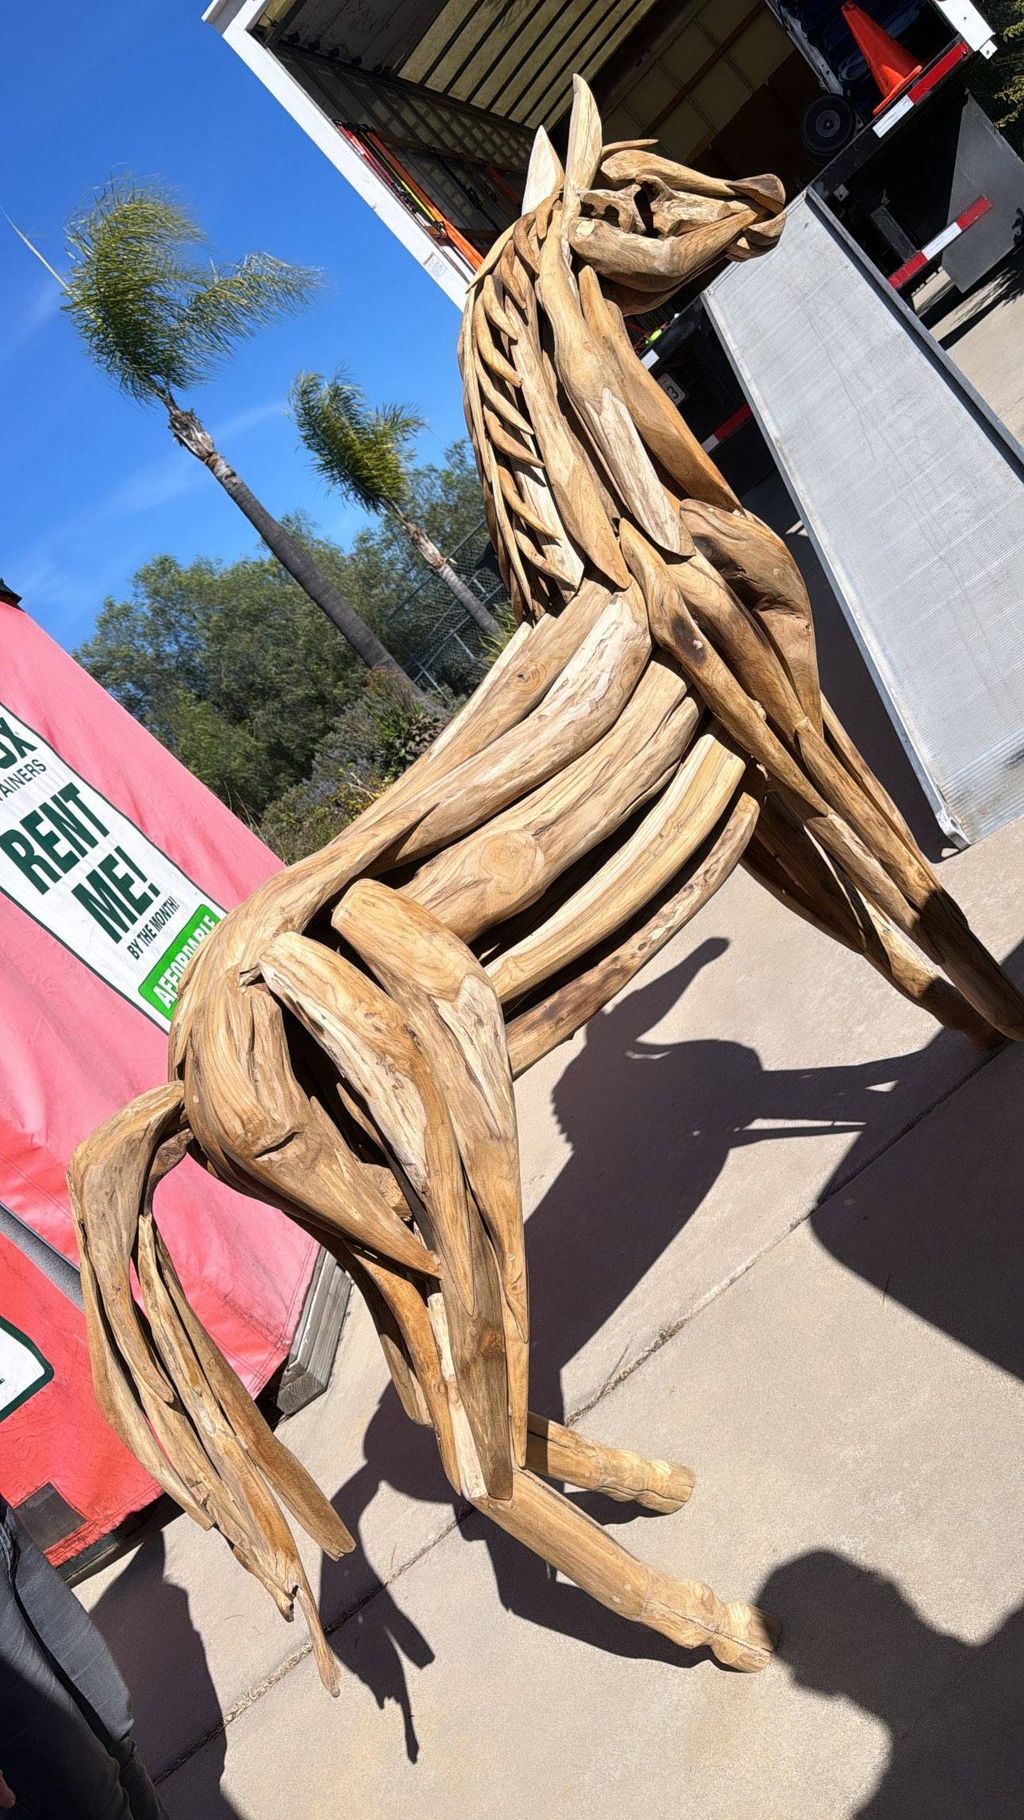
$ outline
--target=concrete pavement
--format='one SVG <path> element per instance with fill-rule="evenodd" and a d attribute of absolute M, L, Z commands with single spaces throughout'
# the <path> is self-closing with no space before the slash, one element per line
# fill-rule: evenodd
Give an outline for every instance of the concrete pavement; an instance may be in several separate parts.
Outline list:
<path fill-rule="evenodd" d="M 1024 1758 L 1015 1742 L 1021 1687 L 1021 1287 L 1019 1114 L 1024 1055 L 1007 1049 L 985 1059 L 902 1002 L 871 970 L 785 913 L 739 875 L 632 988 L 519 1085 L 534 1323 L 533 1406 L 575 1419 L 595 1438 L 687 1461 L 699 1476 L 693 1501 L 673 1518 L 633 1517 L 628 1506 L 587 1504 L 641 1555 L 675 1572 L 707 1578 L 724 1597 L 760 1597 L 784 1622 L 780 1660 L 761 1677 L 730 1675 L 606 1613 L 476 1516 L 459 1524 L 428 1438 L 402 1419 L 362 1309 L 351 1311 L 328 1396 L 281 1427 L 361 1538 L 359 1554 L 317 1573 L 332 1643 L 347 1669 L 339 1703 L 321 1693 L 299 1628 L 289 1629 L 220 1543 L 180 1519 L 83 1588 L 135 1691 L 140 1739 L 174 1820 L 312 1820 L 346 1812 L 484 1820 L 520 1808 L 562 1820 L 584 1808 L 596 1819 L 693 1804 L 713 1820 L 1019 1815 L 1024 1809 Z M 820 576 L 814 581 L 827 687 L 874 763 L 935 850 L 936 830 Z M 1024 826 L 942 861 L 942 874 L 990 945 L 1022 973 Z M 787 529 L 784 499 L 770 491 L 758 504 Z"/>
<path fill-rule="evenodd" d="M 1019 1263 L 1019 1185 L 991 1165 L 990 1138 L 1012 1120 L 1024 1082 L 1024 1057 L 1004 1054 L 965 1087 L 955 1126 L 946 1102 L 740 1277 L 591 1412 L 584 1427 L 605 1440 L 683 1454 L 699 1468 L 694 1500 L 674 1518 L 619 1520 L 616 1533 L 639 1553 L 679 1573 L 704 1572 L 726 1593 L 757 1591 L 785 1622 L 779 1661 L 761 1677 L 740 1677 L 685 1658 L 597 1607 L 475 1516 L 416 1561 L 334 1638 L 350 1673 L 339 1709 L 326 1708 L 309 1661 L 284 1676 L 228 1727 L 224 1788 L 238 1815 L 376 1813 L 500 1820 L 512 1809 L 553 1817 L 696 1810 L 711 1820 L 806 1820 L 806 1816 L 1013 1816 L 1024 1807 L 1024 1779 L 1018 1752 L 1023 1584 L 1018 1515 L 1024 1482 L 1019 1446 L 1021 1345 L 1004 1245 Z M 219 1814 L 202 1752 L 164 1785 L 172 1816 Z M 970 1344 L 997 1335 L 1013 1341 L 995 1362 Z M 979 1293 L 988 1305 L 981 1332 L 966 1311 Z M 923 1286 L 941 1323 L 919 1313 Z"/>
<path fill-rule="evenodd" d="M 1024 440 L 1024 371 L 1019 354 L 1024 318 L 1024 258 L 1019 252 L 965 297 L 950 295 L 924 316 L 939 342 L 1019 442 Z"/>

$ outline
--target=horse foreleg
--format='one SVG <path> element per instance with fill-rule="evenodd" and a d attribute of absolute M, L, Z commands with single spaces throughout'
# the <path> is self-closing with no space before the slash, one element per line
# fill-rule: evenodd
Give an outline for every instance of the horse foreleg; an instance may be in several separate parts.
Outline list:
<path fill-rule="evenodd" d="M 477 1508 L 605 1606 L 629 1620 L 646 1625 L 685 1649 L 708 1647 L 720 1662 L 734 1668 L 753 1672 L 768 1665 L 777 1631 L 776 1623 L 750 1604 L 723 1602 L 702 1582 L 676 1579 L 637 1560 L 577 1506 L 526 1470 L 514 1471 L 511 1499 L 501 1501 L 485 1497 L 473 1499 Z"/>
<path fill-rule="evenodd" d="M 635 1502 L 648 1510 L 669 1514 L 679 1509 L 691 1496 L 695 1476 L 689 1468 L 661 1460 L 649 1460 L 630 1451 L 616 1449 L 595 1442 L 553 1420 L 529 1412 L 526 1465 L 533 1473 L 565 1482 L 582 1489 L 595 1491 L 620 1502 Z"/>

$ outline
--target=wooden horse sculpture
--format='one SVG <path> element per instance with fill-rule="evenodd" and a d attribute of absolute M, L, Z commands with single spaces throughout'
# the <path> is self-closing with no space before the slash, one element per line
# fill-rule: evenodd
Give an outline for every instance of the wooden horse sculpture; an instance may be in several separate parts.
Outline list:
<path fill-rule="evenodd" d="M 367 1301 L 405 1413 L 431 1427 L 455 1491 L 610 1608 L 739 1669 L 760 1669 L 770 1657 L 773 1626 L 756 1609 L 640 1563 L 545 1479 L 553 1478 L 670 1512 L 692 1488 L 688 1469 L 600 1446 L 528 1409 L 529 1316 L 513 1079 L 594 1015 L 742 864 L 784 904 L 870 961 L 903 995 L 982 1044 L 1024 1034 L 1024 1004 L 937 881 L 901 817 L 820 695 L 808 597 L 784 544 L 744 508 L 633 352 L 623 324 L 723 257 L 742 260 L 769 250 L 783 224 L 778 180 L 720 181 L 662 159 L 646 143 L 606 146 L 590 92 L 577 79 L 565 171 L 538 134 L 520 220 L 496 245 L 471 284 L 460 341 L 466 405 L 492 536 L 520 626 L 476 693 L 415 766 L 326 848 L 273 877 L 210 935 L 189 967 L 172 1027 L 170 1082 L 141 1097 L 80 1146 L 71 1170 L 96 1390 L 108 1419 L 157 1480 L 203 1526 L 215 1525 L 284 1611 L 305 1610 L 323 1681 L 336 1691 L 337 1673 L 283 1509 L 334 1556 L 354 1543 L 309 1476 L 274 1436 L 190 1308 L 152 1214 L 155 1185 L 188 1151 L 223 1181 L 280 1207 L 340 1259 Z"/>

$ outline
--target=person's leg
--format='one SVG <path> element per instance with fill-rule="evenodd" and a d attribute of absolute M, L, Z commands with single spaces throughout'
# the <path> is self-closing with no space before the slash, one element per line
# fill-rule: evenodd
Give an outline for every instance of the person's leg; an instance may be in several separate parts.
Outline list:
<path fill-rule="evenodd" d="M 166 1810 L 159 1798 L 145 1765 L 137 1754 L 134 1739 L 129 1737 L 125 1744 L 116 1747 L 120 1784 L 127 1798 L 132 1820 L 169 1820 Z"/>
<path fill-rule="evenodd" d="M 56 1820 L 167 1820 L 145 1771 L 134 1755 L 130 1698 L 104 1641 L 76 1599 L 8 1510 L 0 1520 L 0 1768 L 19 1801 L 15 1813 Z"/>

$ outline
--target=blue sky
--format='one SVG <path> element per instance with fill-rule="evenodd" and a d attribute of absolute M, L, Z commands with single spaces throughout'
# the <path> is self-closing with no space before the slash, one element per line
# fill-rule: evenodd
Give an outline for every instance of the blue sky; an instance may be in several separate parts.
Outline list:
<path fill-rule="evenodd" d="M 326 286 L 311 308 L 262 332 L 190 400 L 243 477 L 274 512 L 303 507 L 345 544 L 363 520 L 357 511 L 325 493 L 302 453 L 283 407 L 291 379 L 300 366 L 328 372 L 343 362 L 376 402 L 408 401 L 428 419 L 419 454 L 432 459 L 463 427 L 455 348 L 458 312 L 211 28 L 202 24 L 202 0 L 106 0 L 96 8 L 54 0 L 42 16 L 23 6 L 4 13 L 4 104 L 0 116 L 0 206 L 60 270 L 65 219 L 112 172 L 162 180 L 199 217 L 223 259 L 258 249 L 323 270 Z M 250 529 L 211 477 L 171 440 L 162 413 L 133 404 L 91 365 L 60 305 L 57 288 L 0 219 L 0 401 L 0 571 L 41 625 L 70 649 L 87 635 L 105 596 L 126 592 L 135 568 L 156 552 L 230 558 L 255 547 Z"/>

